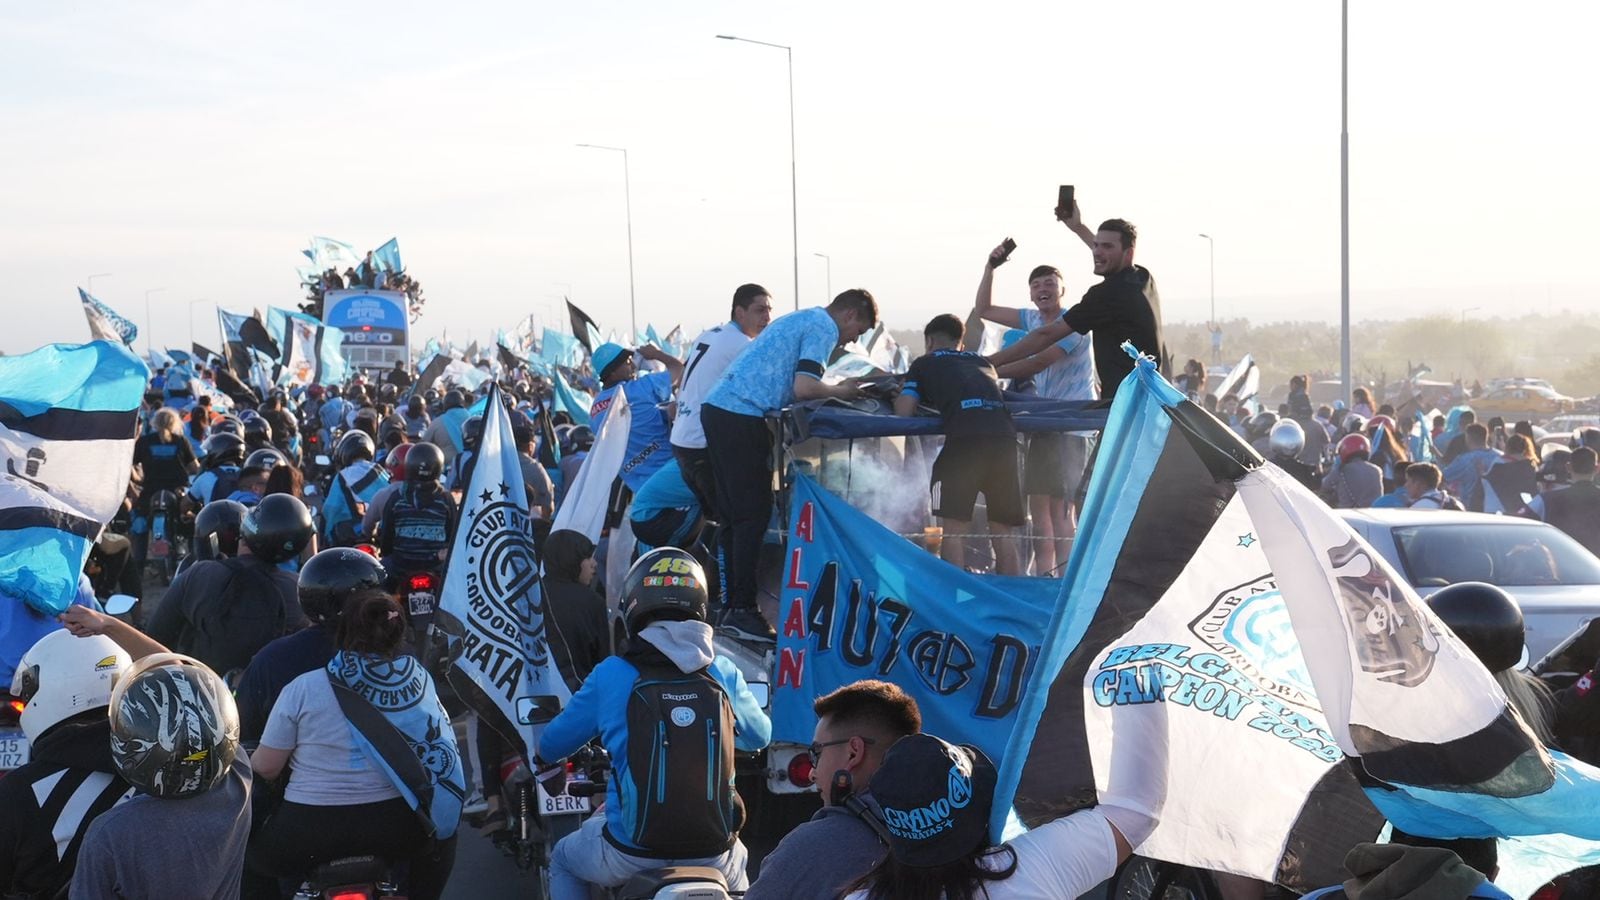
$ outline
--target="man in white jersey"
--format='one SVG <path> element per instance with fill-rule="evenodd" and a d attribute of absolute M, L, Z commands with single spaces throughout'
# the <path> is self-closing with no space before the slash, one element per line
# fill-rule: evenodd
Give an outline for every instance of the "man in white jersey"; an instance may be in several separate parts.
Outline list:
<path fill-rule="evenodd" d="M 715 490 L 700 411 L 702 404 L 729 365 L 771 321 L 772 297 L 764 287 L 752 283 L 739 286 L 733 296 L 730 321 L 706 330 L 698 336 L 691 346 L 677 398 L 677 409 L 670 439 L 673 455 L 677 460 L 685 481 L 698 500 L 707 518 L 721 520 L 715 513 Z"/>
<path fill-rule="evenodd" d="M 1036 433 L 1028 435 L 1023 481 L 1034 537 L 1034 572 L 1038 575 L 1060 574 L 1055 570 L 1067 560 L 1068 542 L 1075 532 L 1071 504 L 1084 473 L 1092 438 L 1087 435 Z M 1097 400 L 1091 340 L 1087 335 L 1073 333 L 1031 357 L 998 368 L 999 376 L 1016 379 L 1032 377 L 1038 396 L 1056 400 Z M 1029 293 L 1034 309 L 993 306 L 992 287 L 995 266 L 1004 261 L 1004 244 L 990 253 L 977 292 L 975 309 L 982 318 L 1001 325 L 1030 331 L 1060 317 L 1065 283 L 1058 269 L 1047 265 L 1038 266 L 1029 275 Z"/>

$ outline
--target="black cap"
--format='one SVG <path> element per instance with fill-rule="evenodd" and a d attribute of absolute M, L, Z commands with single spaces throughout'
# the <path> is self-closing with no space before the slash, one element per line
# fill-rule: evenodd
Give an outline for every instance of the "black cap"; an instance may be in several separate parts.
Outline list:
<path fill-rule="evenodd" d="M 901 864 L 916 867 L 933 867 L 950 863 L 988 845 L 988 824 L 997 778 L 995 766 L 981 750 L 971 746 L 956 746 L 926 733 L 903 737 L 892 745 L 870 783 L 870 794 L 881 810 L 889 835 L 891 852 Z"/>

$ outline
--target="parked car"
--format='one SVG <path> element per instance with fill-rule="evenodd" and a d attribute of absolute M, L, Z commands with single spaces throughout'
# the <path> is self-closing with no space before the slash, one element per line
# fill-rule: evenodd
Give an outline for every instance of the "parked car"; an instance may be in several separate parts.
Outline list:
<path fill-rule="evenodd" d="M 1502 587 L 1516 598 L 1525 617 L 1529 658 L 1536 661 L 1591 619 L 1600 616 L 1600 560 L 1563 532 L 1537 520 L 1479 513 L 1435 510 L 1358 509 L 1338 511 L 1339 516 L 1393 565 L 1424 598 L 1446 585 L 1466 581 L 1482 581 Z"/>
<path fill-rule="evenodd" d="M 1469 402 L 1480 418 L 1500 416 L 1510 421 L 1520 418 L 1546 419 L 1571 411 L 1577 403 L 1574 399 L 1563 395 L 1548 387 L 1528 384 L 1501 388 L 1487 391 L 1481 396 Z"/>

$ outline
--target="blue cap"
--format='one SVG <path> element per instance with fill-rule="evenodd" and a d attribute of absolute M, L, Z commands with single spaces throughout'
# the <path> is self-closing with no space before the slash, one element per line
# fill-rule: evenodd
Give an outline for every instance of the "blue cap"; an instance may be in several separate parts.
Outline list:
<path fill-rule="evenodd" d="M 630 354 L 629 350 L 615 343 L 606 342 L 594 350 L 591 359 L 593 368 L 597 377 L 604 377 L 607 371 L 626 355 Z"/>

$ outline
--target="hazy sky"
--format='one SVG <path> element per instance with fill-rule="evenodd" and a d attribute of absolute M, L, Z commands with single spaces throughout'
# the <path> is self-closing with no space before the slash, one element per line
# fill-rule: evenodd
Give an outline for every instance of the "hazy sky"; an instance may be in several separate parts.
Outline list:
<path fill-rule="evenodd" d="M 1058 183 L 1074 183 L 1088 218 L 1127 217 L 1142 229 L 1137 259 L 1156 273 L 1168 320 L 1204 320 L 1208 302 L 1207 232 L 1215 236 L 1218 314 L 1267 319 L 1336 318 L 1338 289 L 1339 8 L 1337 2 L 737 3 L 270 2 L 6 3 L 0 18 L 0 305 L 9 315 L 0 352 L 88 335 L 72 289 L 96 272 L 95 293 L 144 326 L 144 291 L 151 288 L 156 344 L 187 345 L 190 312 L 202 343 L 216 340 L 208 299 L 241 309 L 296 302 L 295 266 L 310 234 L 334 236 L 367 250 L 394 235 L 430 299 L 419 331 L 481 337 L 531 312 L 545 316 L 565 289 L 606 327 L 625 325 L 628 293 L 621 156 L 573 147 L 582 141 L 630 148 L 638 319 L 665 328 L 718 321 L 738 283 L 758 280 L 792 306 L 788 124 L 783 51 L 712 39 L 722 32 L 795 46 L 801 294 L 807 306 L 825 299 L 824 252 L 832 256 L 832 288 L 870 287 L 893 327 L 918 328 L 933 313 L 967 309 L 987 250 L 1008 234 L 1021 245 L 998 281 L 1000 302 L 1025 303 L 1023 278 L 1040 261 L 1060 265 L 1074 297 L 1092 282 L 1087 253 L 1050 215 Z M 1353 290 L 1356 319 L 1478 307 L 1477 317 L 1563 307 L 1600 311 L 1596 102 L 1600 6 L 1580 1 L 1356 3 L 1351 24 Z"/>

